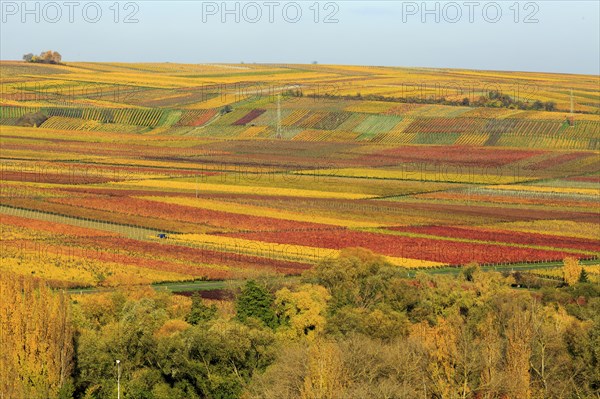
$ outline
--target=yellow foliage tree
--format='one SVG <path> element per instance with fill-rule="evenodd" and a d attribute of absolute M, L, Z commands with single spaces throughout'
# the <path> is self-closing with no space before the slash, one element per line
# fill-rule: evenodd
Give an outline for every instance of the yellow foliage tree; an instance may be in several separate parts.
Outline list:
<path fill-rule="evenodd" d="M 564 258 L 563 275 L 564 281 L 570 286 L 575 284 L 578 282 L 582 269 L 577 258 Z"/>
<path fill-rule="evenodd" d="M 532 354 L 531 343 L 533 333 L 532 316 L 531 311 L 517 308 L 508 321 L 505 332 L 507 341 L 506 350 L 506 368 L 507 376 L 510 386 L 506 387 L 510 392 L 510 397 L 516 399 L 527 399 L 531 398 L 531 392 L 530 385 L 531 381 L 530 370 L 530 359 Z"/>
<path fill-rule="evenodd" d="M 502 341 L 497 324 L 497 317 L 492 313 L 488 313 L 484 319 L 476 326 L 480 336 L 479 347 L 481 361 L 480 384 L 479 389 L 484 399 L 493 398 L 496 391 L 497 393 L 502 385 L 501 369 L 500 364 L 502 357 Z"/>
<path fill-rule="evenodd" d="M 344 377 L 343 363 L 340 348 L 336 342 L 315 341 L 309 350 L 307 374 L 304 379 L 304 385 L 300 397 L 303 399 L 343 399 Z"/>
<path fill-rule="evenodd" d="M 42 282 L 31 278 L 0 272 L 0 398 L 57 398 L 62 391 L 67 394 L 73 365 L 73 332 L 68 298 L 63 292 L 54 292 Z"/>
<path fill-rule="evenodd" d="M 456 376 L 455 361 L 458 355 L 457 338 L 457 331 L 447 320 L 440 318 L 436 326 L 431 326 L 426 322 L 422 322 L 411 327 L 411 331 L 410 338 L 422 345 L 427 357 L 427 371 L 431 385 L 435 393 L 441 397 L 451 397 L 456 395 L 457 389 L 455 385 Z"/>
<path fill-rule="evenodd" d="M 310 340 L 321 334 L 325 326 L 325 313 L 328 300 L 330 296 L 325 288 L 321 286 L 307 284 L 296 288 L 293 292 L 289 288 L 284 288 L 276 292 L 275 304 L 277 311 L 278 318 L 283 321 L 283 325 L 277 333 L 289 339 L 295 339 L 306 338 Z"/>
<path fill-rule="evenodd" d="M 154 334 L 155 337 L 167 337 L 181 332 L 186 330 L 192 326 L 185 321 L 177 319 L 172 319 L 166 321 Z"/>

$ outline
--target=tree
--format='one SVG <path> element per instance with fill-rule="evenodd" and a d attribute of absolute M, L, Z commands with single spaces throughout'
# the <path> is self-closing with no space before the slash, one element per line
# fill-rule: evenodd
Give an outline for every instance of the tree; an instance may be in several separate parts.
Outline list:
<path fill-rule="evenodd" d="M 502 386 L 501 362 L 502 358 L 502 339 L 497 324 L 497 318 L 494 312 L 488 312 L 480 322 L 475 327 L 478 334 L 478 344 L 477 349 L 479 353 L 480 365 L 481 366 L 479 380 L 479 391 L 483 394 L 482 398 L 493 398 L 498 393 Z"/>
<path fill-rule="evenodd" d="M 390 266 L 384 258 L 366 249 L 360 248 L 349 248 L 341 251 L 339 257 L 335 259 L 327 259 L 320 263 L 308 276 L 314 278 L 315 282 L 322 285 L 328 289 L 332 296 L 331 306 L 333 311 L 346 305 L 350 305 L 361 308 L 367 308 L 381 301 L 387 284 L 387 275 L 382 269 Z"/>
<path fill-rule="evenodd" d="M 281 346 L 277 353 L 277 358 L 274 363 L 266 369 L 264 373 L 255 375 L 248 387 L 248 398 L 259 399 L 296 399 L 300 397 L 304 387 L 304 382 L 308 373 L 309 355 L 309 346 L 304 342 L 299 342 L 287 343 Z"/>
<path fill-rule="evenodd" d="M 193 325 L 208 321 L 212 319 L 216 316 L 217 310 L 216 306 L 214 304 L 210 306 L 205 305 L 203 300 L 199 293 L 195 292 L 192 296 L 192 301 L 191 310 L 186 319 L 187 322 Z"/>
<path fill-rule="evenodd" d="M 203 326 L 194 326 L 184 333 L 183 342 L 173 341 L 177 348 L 183 348 L 182 355 L 172 359 L 178 363 L 168 368 L 176 373 L 169 378 L 187 378 L 196 388 L 201 397 L 205 398 L 226 399 L 239 397 L 244 386 L 257 371 L 263 371 L 274 359 L 274 334 L 268 329 L 250 327 L 234 321 L 226 321 L 221 319 L 214 321 L 207 329 Z M 167 354 L 175 351 L 168 350 Z"/>
<path fill-rule="evenodd" d="M 325 260 L 305 276 L 311 281 L 327 288 L 331 296 L 329 303 L 327 329 L 329 333 L 345 335 L 353 332 L 357 332 L 382 339 L 389 339 L 395 336 L 407 333 L 406 327 L 408 322 L 403 306 L 405 302 L 397 292 L 398 268 L 394 270 L 383 257 L 363 248 L 349 248 L 341 251 L 338 258 Z M 399 309 L 393 306 L 398 305 Z"/>
<path fill-rule="evenodd" d="M 462 268 L 460 274 L 463 275 L 466 281 L 473 282 L 474 280 L 474 274 L 475 274 L 480 271 L 480 266 L 476 263 L 470 263 Z"/>
<path fill-rule="evenodd" d="M 225 105 L 220 111 L 220 114 L 223 115 L 232 112 L 233 110 L 232 106 L 228 104 L 229 105 Z"/>
<path fill-rule="evenodd" d="M 341 352 L 338 344 L 334 342 L 317 341 L 310 349 L 308 359 L 308 367 L 300 397 L 303 399 L 331 399 L 343 397 L 344 381 L 345 374 L 342 362 Z"/>
<path fill-rule="evenodd" d="M 569 257 L 564 259 L 563 266 L 563 276 L 565 283 L 571 286 L 577 283 L 579 279 L 581 274 L 582 268 L 579 264 L 578 259 Z"/>
<path fill-rule="evenodd" d="M 40 56 L 36 56 L 31 53 L 25 54 L 22 59 L 27 62 L 39 63 L 56 64 L 60 64 L 62 60 L 62 56 L 58 52 L 49 50 L 41 53 Z"/>
<path fill-rule="evenodd" d="M 275 297 L 275 306 L 278 319 L 281 326 L 277 333 L 290 339 L 307 338 L 311 340 L 320 335 L 324 332 L 326 317 L 325 317 L 327 302 L 329 295 L 326 289 L 321 286 L 308 284 L 297 287 L 292 290 L 284 288 L 276 292 Z"/>
<path fill-rule="evenodd" d="M 62 56 L 57 52 L 56 52 L 49 50 L 50 51 L 42 52 L 40 56 L 41 62 L 46 63 L 54 64 L 58 64 L 61 62 Z"/>
<path fill-rule="evenodd" d="M 272 294 L 253 280 L 249 280 L 242 289 L 240 294 L 236 300 L 235 306 L 238 320 L 245 322 L 249 319 L 255 319 L 261 321 L 264 325 L 274 329 L 277 325 L 277 320 L 274 309 L 274 298 Z"/>
<path fill-rule="evenodd" d="M 13 398 L 53 398 L 68 397 L 72 395 L 71 373 L 73 368 L 73 331 L 68 297 L 62 292 L 54 292 L 44 283 L 30 277 L 18 276 L 0 271 L 0 397 Z"/>
<path fill-rule="evenodd" d="M 578 282 L 581 283 L 588 283 L 589 281 L 588 275 L 585 269 L 582 267 L 579 277 Z"/>
<path fill-rule="evenodd" d="M 509 397 L 517 399 L 529 399 L 531 396 L 531 388 L 530 386 L 531 376 L 529 371 L 532 352 L 531 346 L 533 333 L 532 322 L 532 312 L 526 307 L 528 303 L 522 304 L 511 301 L 506 308 L 507 318 L 507 323 L 505 331 L 507 343 L 506 344 L 506 371 L 508 382 L 506 389 Z"/>
<path fill-rule="evenodd" d="M 475 354 L 474 336 L 462 317 L 456 313 L 446 318 L 439 318 L 437 324 L 431 327 L 426 321 L 413 326 L 410 337 L 422 345 L 426 361 L 426 369 L 431 390 L 435 397 L 446 398 L 464 398 L 471 397 L 476 379 L 480 375 L 479 362 Z"/>
<path fill-rule="evenodd" d="M 538 100 L 537 100 L 533 103 L 532 108 L 532 109 L 536 110 L 540 110 L 544 109 L 544 103 L 542 101 Z"/>

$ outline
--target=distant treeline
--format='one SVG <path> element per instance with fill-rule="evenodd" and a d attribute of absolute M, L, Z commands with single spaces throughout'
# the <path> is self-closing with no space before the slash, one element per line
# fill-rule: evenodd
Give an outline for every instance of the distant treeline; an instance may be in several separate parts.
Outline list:
<path fill-rule="evenodd" d="M 307 97 L 312 98 L 326 98 L 346 100 L 361 100 L 402 103 L 431 104 L 437 104 L 455 106 L 463 106 L 516 109 L 525 110 L 532 110 L 556 112 L 565 111 L 556 109 L 556 103 L 551 101 L 543 102 L 539 100 L 529 101 L 515 100 L 510 96 L 494 90 L 489 92 L 486 96 L 481 96 L 475 100 L 471 100 L 467 96 L 460 100 L 451 100 L 444 97 L 416 97 L 412 96 L 406 97 L 393 97 L 374 94 L 364 95 L 357 93 L 354 95 L 337 95 L 328 93 L 322 94 L 308 94 Z M 303 97 L 304 93 L 299 89 L 287 91 L 285 95 L 296 97 Z M 590 113 L 592 112 L 578 111 L 580 113 Z"/>
<path fill-rule="evenodd" d="M 33 55 L 35 54 L 30 53 L 23 55 L 23 60 L 26 62 L 38 63 L 53 64 L 61 64 L 62 56 L 57 52 L 49 50 L 49 51 L 42 52 L 39 56 Z"/>

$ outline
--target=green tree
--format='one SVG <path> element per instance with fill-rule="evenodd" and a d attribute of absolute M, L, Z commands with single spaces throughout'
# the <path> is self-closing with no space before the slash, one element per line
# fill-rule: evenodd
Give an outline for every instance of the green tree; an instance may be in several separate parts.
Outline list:
<path fill-rule="evenodd" d="M 534 101 L 534 102 L 532 106 L 532 109 L 536 110 L 540 110 L 544 109 L 544 103 L 542 101 L 538 100 Z"/>
<path fill-rule="evenodd" d="M 327 329 L 330 333 L 345 335 L 355 332 L 382 339 L 386 339 L 406 333 L 406 326 L 408 322 L 404 307 L 407 303 L 395 292 L 398 287 L 398 267 L 394 270 L 384 258 L 368 250 L 360 248 L 343 249 L 337 259 L 328 259 L 319 264 L 313 271 L 307 274 L 307 278 L 327 288 L 331 296 L 329 303 Z M 391 305 L 400 305 L 399 309 Z"/>
<path fill-rule="evenodd" d="M 579 277 L 578 282 L 581 283 L 588 283 L 589 281 L 588 275 L 585 269 L 582 267 Z"/>
<path fill-rule="evenodd" d="M 191 310 L 186 319 L 187 322 L 194 325 L 214 319 L 217 313 L 217 309 L 215 305 L 207 306 L 202 299 L 202 298 L 196 291 L 192 296 L 192 301 Z"/>
<path fill-rule="evenodd" d="M 235 307 L 238 320 L 245 322 L 249 319 L 257 319 L 269 327 L 274 329 L 277 325 L 277 319 L 274 308 L 274 296 L 265 288 L 253 280 L 249 280 L 244 286 L 236 301 Z"/>
<path fill-rule="evenodd" d="M 327 259 L 318 265 L 312 273 L 306 275 L 328 289 L 332 295 L 331 306 L 333 311 L 348 305 L 361 308 L 368 308 L 381 301 L 384 295 L 389 278 L 389 265 L 384 258 L 368 250 L 361 248 L 343 249 L 337 259 Z"/>

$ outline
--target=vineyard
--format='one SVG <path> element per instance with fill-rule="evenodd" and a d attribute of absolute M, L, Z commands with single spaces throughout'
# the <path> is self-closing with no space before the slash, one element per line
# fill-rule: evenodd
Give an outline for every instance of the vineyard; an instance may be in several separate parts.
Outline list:
<path fill-rule="evenodd" d="M 600 144 L 597 133 L 600 129 L 600 120 L 581 120 L 571 126 L 563 120 L 548 120 L 507 118 L 503 119 L 467 116 L 447 117 L 372 114 L 347 112 L 323 112 L 308 110 L 286 110 L 281 111 L 282 136 L 286 139 L 335 142 L 361 141 L 381 144 L 458 145 L 496 147 L 538 148 L 578 150 L 599 150 Z M 243 140 L 248 138 L 241 126 L 261 127 L 262 138 L 277 138 L 277 113 L 269 109 L 239 109 L 225 115 L 219 115 L 219 109 L 181 110 L 112 108 L 2 107 L 0 114 L 0 125 L 15 126 L 23 115 L 40 112 L 48 116 L 42 127 L 50 129 L 89 131 L 105 131 L 175 135 L 196 135 L 206 137 L 208 133 L 195 128 L 209 127 L 209 134 Z"/>
<path fill-rule="evenodd" d="M 449 71 L 334 66 L 196 65 L 76 63 L 67 67 L 1 62 L 0 129 L 0 200 L 2 269 L 42 278 L 57 287 L 113 286 L 196 280 L 240 279 L 263 272 L 296 275 L 348 247 L 363 247 L 385 256 L 393 265 L 413 271 L 457 267 L 473 262 L 506 270 L 525 264 L 544 278 L 560 278 L 550 266 L 569 256 L 590 264 L 600 257 L 598 197 L 600 190 L 600 105 L 592 103 L 598 94 L 589 77 L 570 75 L 562 81 L 546 74 L 521 74 L 522 81 L 540 83 L 539 98 L 556 98 L 556 111 L 477 106 L 426 101 L 434 93 L 430 87 L 421 92 L 403 87 L 404 79 L 421 79 L 453 86 Z M 513 75 L 496 72 L 492 83 L 524 102 L 537 100 L 514 92 Z M 567 121 L 566 80 L 575 90 L 574 123 Z M 461 76 L 475 85 L 483 78 L 479 72 L 462 71 Z M 589 268 L 590 279 L 597 279 L 596 268 Z"/>

